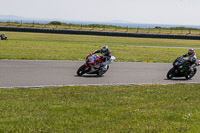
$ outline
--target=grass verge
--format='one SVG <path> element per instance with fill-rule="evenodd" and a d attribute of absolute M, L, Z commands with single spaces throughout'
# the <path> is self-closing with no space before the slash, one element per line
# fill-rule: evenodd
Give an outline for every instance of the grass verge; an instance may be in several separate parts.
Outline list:
<path fill-rule="evenodd" d="M 5 32 L 7 35 L 9 40 L 5 41 L 0 41 L 0 59 L 16 59 L 39 60 L 84 60 L 86 56 L 95 50 L 100 49 L 104 45 L 108 45 L 112 52 L 113 56 L 115 56 L 117 60 L 115 61 L 145 62 L 143 61 L 156 62 L 172 62 L 175 58 L 184 54 L 187 52 L 187 49 L 162 48 L 157 48 L 133 47 L 136 46 L 158 46 L 181 47 L 200 47 L 200 41 L 196 40 L 191 40 L 169 39 L 159 39 L 141 38 L 119 37 L 90 36 L 86 35 L 76 35 L 50 34 L 34 33 L 12 32 Z M 200 50 L 196 50 L 198 57 L 198 53 Z"/>
<path fill-rule="evenodd" d="M 178 84 L 176 85 L 146 85 L 124 86 L 105 86 L 101 87 L 95 86 L 79 87 L 81 86 L 32 89 L 0 89 L 0 132 L 198 132 L 200 129 L 199 125 L 200 107 L 199 103 L 200 99 L 200 85 L 184 85 Z"/>
<path fill-rule="evenodd" d="M 195 28 L 180 27 L 164 28 L 158 26 L 157 28 L 142 28 L 138 27 L 132 28 L 128 27 L 124 27 L 109 25 L 104 25 L 92 24 L 88 25 L 70 24 L 61 23 L 61 25 L 51 24 L 46 24 L 30 23 L 23 23 L 22 25 L 22 21 L 18 22 L 8 22 L 6 23 L 0 22 L 0 26 L 17 27 L 25 27 L 38 28 L 61 29 L 80 30 L 88 30 L 95 31 L 114 32 L 125 32 L 136 33 L 155 34 L 162 34 L 181 35 L 190 35 L 199 36 L 200 34 L 200 30 Z M 45 21 L 44 23 L 46 23 Z"/>

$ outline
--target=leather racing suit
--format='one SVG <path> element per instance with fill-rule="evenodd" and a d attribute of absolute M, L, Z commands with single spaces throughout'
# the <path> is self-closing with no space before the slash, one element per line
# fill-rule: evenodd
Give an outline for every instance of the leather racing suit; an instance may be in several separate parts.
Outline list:
<path fill-rule="evenodd" d="M 190 63 L 189 70 L 192 72 L 194 72 L 194 68 L 197 64 L 197 60 L 198 62 L 196 54 L 192 55 L 194 56 L 189 56 L 188 52 L 187 54 L 180 56 L 183 57 L 188 57 L 187 61 L 191 62 Z"/>
<path fill-rule="evenodd" d="M 103 67 L 103 71 L 106 71 L 107 70 L 107 66 L 106 63 L 111 57 L 111 51 L 109 50 L 105 51 L 101 50 L 96 50 L 91 54 L 101 53 L 102 54 L 103 62 L 101 65 Z"/>

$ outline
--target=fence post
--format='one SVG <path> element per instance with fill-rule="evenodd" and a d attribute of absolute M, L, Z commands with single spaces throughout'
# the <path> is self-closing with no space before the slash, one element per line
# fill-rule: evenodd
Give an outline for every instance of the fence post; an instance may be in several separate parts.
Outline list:
<path fill-rule="evenodd" d="M 139 31 L 139 27 L 137 27 L 137 32 L 136 30 L 137 34 Z"/>
<path fill-rule="evenodd" d="M 147 33 L 151 32 L 150 31 L 150 26 L 149 28 Z"/>
<path fill-rule="evenodd" d="M 117 31 L 117 25 L 115 28 L 115 31 Z"/>
<path fill-rule="evenodd" d="M 189 34 L 191 34 L 191 29 L 189 29 Z"/>
<path fill-rule="evenodd" d="M 127 28 L 126 32 L 128 32 L 128 25 Z"/>
<path fill-rule="evenodd" d="M 8 26 L 9 24 L 10 26 L 10 21 L 9 23 L 10 20 L 6 22 Z"/>
<path fill-rule="evenodd" d="M 33 23 L 32 27 L 34 27 L 34 20 Z"/>

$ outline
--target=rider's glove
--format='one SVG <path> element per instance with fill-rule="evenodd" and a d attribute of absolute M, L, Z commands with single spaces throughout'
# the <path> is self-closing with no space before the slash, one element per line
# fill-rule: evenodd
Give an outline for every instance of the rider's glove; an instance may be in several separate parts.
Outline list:
<path fill-rule="evenodd" d="M 178 56 L 178 59 L 182 59 L 183 57 L 184 56 L 180 56 L 179 58 Z"/>

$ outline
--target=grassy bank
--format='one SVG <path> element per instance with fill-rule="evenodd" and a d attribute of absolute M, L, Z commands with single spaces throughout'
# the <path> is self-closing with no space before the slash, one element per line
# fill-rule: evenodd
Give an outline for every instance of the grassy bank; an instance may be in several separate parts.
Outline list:
<path fill-rule="evenodd" d="M 123 27 L 110 25 L 106 25 L 90 24 L 89 25 L 79 24 L 64 23 L 56 24 L 48 23 L 48 25 L 45 21 L 44 24 L 34 23 L 34 20 L 33 23 L 23 23 L 23 21 L 18 21 L 20 22 L 11 22 L 3 23 L 5 22 L 0 22 L 0 26 L 23 27 L 40 28 L 61 29 L 80 30 L 89 30 L 96 31 L 115 32 L 122 32 L 137 33 L 156 34 L 163 34 L 182 35 L 194 35 L 199 36 L 200 34 L 200 30 L 195 28 L 180 27 L 164 28 L 158 26 L 153 28 L 143 28 L 137 27 L 133 28 L 127 27 Z"/>
<path fill-rule="evenodd" d="M 194 40 L 167 39 L 161 39 L 139 38 L 117 37 L 91 36 L 83 35 L 74 35 L 52 34 L 33 33 L 13 32 L 5 32 L 7 35 L 9 40 L 5 41 L 0 41 L 0 48 L 1 50 L 0 55 L 0 59 L 17 59 L 40 60 L 84 60 L 87 55 L 95 50 L 100 49 L 103 45 L 108 45 L 112 52 L 112 54 L 118 59 L 115 61 L 130 61 L 141 62 L 145 61 L 156 62 L 171 62 L 177 57 L 186 53 L 187 49 L 160 48 L 155 48 L 133 47 L 136 46 L 159 46 L 182 47 L 200 47 L 200 41 Z M 198 56 L 200 50 L 196 50 Z"/>
<path fill-rule="evenodd" d="M 0 132 L 198 132 L 200 129 L 199 125 L 200 107 L 199 103 L 200 99 L 200 85 L 145 85 L 141 86 L 110 86 L 98 87 L 94 86 L 86 87 L 61 87 L 53 88 L 31 89 L 0 89 L 0 102 L 1 100 L 0 109 Z"/>

